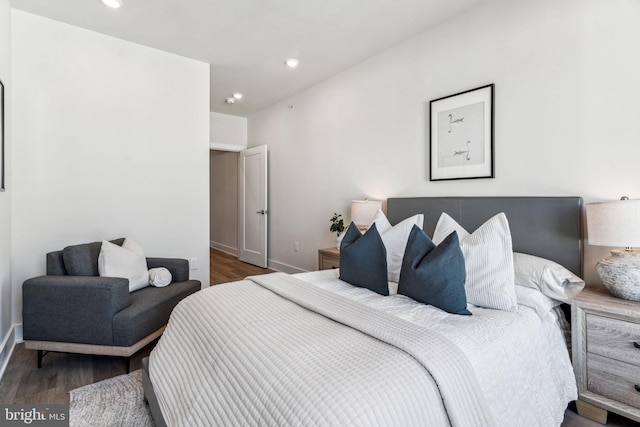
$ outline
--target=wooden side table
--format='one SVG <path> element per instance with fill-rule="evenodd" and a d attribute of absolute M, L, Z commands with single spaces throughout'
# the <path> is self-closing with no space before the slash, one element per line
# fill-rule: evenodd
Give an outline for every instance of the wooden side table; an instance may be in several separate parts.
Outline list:
<path fill-rule="evenodd" d="M 318 252 L 318 262 L 319 270 L 336 269 L 340 267 L 340 250 L 336 247 L 321 249 Z"/>
<path fill-rule="evenodd" d="M 572 303 L 572 332 L 573 364 L 577 382 L 579 397 L 577 408 L 579 414 L 604 424 L 610 411 L 640 422 L 640 303 L 614 297 L 603 287 L 586 287 Z"/>

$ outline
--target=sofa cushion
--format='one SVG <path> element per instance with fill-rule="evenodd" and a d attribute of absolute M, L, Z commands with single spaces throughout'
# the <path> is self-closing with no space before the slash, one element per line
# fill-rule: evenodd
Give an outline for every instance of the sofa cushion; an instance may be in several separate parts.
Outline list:
<path fill-rule="evenodd" d="M 170 315 L 174 307 L 184 298 L 201 289 L 201 281 L 193 280 L 183 282 L 174 283 L 170 286 L 161 288 L 147 287 L 131 293 L 130 298 L 130 305 L 116 314 L 113 319 L 114 346 L 130 346 L 167 324 Z"/>
<path fill-rule="evenodd" d="M 46 254 L 46 275 L 60 275 L 65 276 L 68 274 L 64 264 L 63 250 L 51 252 Z"/>
<path fill-rule="evenodd" d="M 62 254 L 66 271 L 71 276 L 98 276 L 98 258 L 101 248 L 102 242 L 94 242 L 84 244 L 68 246 L 63 249 Z M 120 246 L 124 243 L 124 238 L 113 240 L 111 242 Z"/>

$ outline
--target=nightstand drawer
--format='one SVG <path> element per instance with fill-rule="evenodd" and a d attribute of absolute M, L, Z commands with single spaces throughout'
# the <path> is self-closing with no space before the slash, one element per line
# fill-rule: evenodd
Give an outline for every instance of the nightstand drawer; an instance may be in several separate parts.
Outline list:
<path fill-rule="evenodd" d="M 318 265 L 320 270 L 332 269 L 336 269 L 340 267 L 340 253 L 338 249 L 334 247 L 334 248 L 319 249 L 318 254 Z"/>
<path fill-rule="evenodd" d="M 636 366 L 594 354 L 587 355 L 587 389 L 598 394 L 640 409 L 640 392 L 635 388 L 640 386 L 640 369 Z"/>
<path fill-rule="evenodd" d="M 640 324 L 613 318 L 605 317 L 592 314 L 586 314 L 587 331 L 586 350 L 590 353 L 625 362 L 633 365 L 640 366 L 640 348 L 636 348 L 635 343 L 640 347 Z"/>
<path fill-rule="evenodd" d="M 330 269 L 335 269 L 339 268 L 339 257 L 331 257 L 324 256 L 322 259 L 320 267 L 321 270 Z"/>

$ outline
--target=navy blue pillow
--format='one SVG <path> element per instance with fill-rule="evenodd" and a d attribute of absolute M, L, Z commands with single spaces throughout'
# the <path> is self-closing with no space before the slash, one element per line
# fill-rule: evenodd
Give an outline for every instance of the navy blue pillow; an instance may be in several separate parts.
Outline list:
<path fill-rule="evenodd" d="M 431 305 L 453 314 L 472 315 L 466 308 L 467 303 L 465 289 L 466 274 L 464 257 L 460 247 L 458 237 L 455 231 L 450 234 L 437 247 L 431 240 L 420 228 L 414 225 L 409 236 L 402 264 L 398 288 L 398 293 L 409 297 L 417 301 Z"/>
<path fill-rule="evenodd" d="M 340 252 L 340 279 L 353 285 L 366 288 L 385 296 L 389 295 L 388 289 L 387 272 L 386 249 L 374 223 L 363 236 L 357 227 L 352 221 L 341 243 Z"/>

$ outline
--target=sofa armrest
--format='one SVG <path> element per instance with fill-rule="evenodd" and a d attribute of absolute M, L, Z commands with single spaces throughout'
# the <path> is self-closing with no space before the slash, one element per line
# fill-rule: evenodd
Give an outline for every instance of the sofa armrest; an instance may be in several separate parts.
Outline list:
<path fill-rule="evenodd" d="M 127 279 L 121 278 L 90 276 L 41 276 L 26 280 L 23 285 L 23 335 L 26 340 L 68 342 L 105 345 L 113 345 L 113 315 L 129 305 L 129 285 Z"/>
<path fill-rule="evenodd" d="M 172 282 L 181 282 L 189 280 L 189 264 L 186 259 L 170 258 L 147 258 L 147 265 L 149 269 L 154 268 L 164 267 L 168 269 L 171 273 L 172 277 Z"/>

